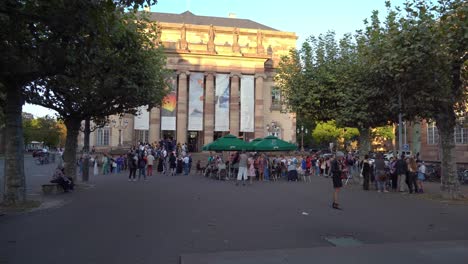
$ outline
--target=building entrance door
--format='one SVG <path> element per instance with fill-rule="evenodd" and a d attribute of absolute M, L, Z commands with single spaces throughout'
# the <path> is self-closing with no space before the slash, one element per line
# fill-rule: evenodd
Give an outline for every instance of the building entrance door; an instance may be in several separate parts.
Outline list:
<path fill-rule="evenodd" d="M 162 135 L 162 139 L 172 139 L 176 138 L 176 134 L 175 131 L 165 130 L 163 130 L 161 134 Z M 183 143 L 182 141 L 181 145 Z"/>
<path fill-rule="evenodd" d="M 189 152 L 197 152 L 201 151 L 203 135 L 202 136 L 202 132 L 196 131 L 188 131 L 188 138 L 187 143 Z"/>

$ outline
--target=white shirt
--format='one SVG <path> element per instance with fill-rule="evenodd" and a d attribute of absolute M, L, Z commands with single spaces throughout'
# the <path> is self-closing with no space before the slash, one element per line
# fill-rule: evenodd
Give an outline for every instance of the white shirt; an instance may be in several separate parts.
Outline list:
<path fill-rule="evenodd" d="M 422 165 L 419 167 L 419 172 L 421 172 L 421 173 L 425 174 L 426 170 L 426 166 L 424 164 L 420 164 Z"/>
<path fill-rule="evenodd" d="M 186 156 L 183 158 L 183 161 L 184 163 L 189 164 L 190 159 L 188 158 L 190 157 Z"/>

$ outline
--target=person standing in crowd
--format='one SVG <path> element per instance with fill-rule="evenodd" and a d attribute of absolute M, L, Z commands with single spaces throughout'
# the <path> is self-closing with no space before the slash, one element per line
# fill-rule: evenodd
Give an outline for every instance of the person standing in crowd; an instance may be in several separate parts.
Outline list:
<path fill-rule="evenodd" d="M 409 190 L 409 193 L 418 193 L 417 177 L 418 169 L 416 161 L 413 157 L 410 157 L 408 161 L 408 172 L 409 170 L 407 182 Z"/>
<path fill-rule="evenodd" d="M 146 182 L 146 175 L 145 171 L 146 165 L 146 157 L 143 151 L 139 151 L 141 152 L 138 155 L 138 167 L 139 171 L 138 180 L 143 176 L 143 178 Z"/>
<path fill-rule="evenodd" d="M 265 181 L 269 181 L 270 179 L 270 162 L 268 156 L 264 154 L 262 154 L 264 160 L 264 164 L 263 168 L 264 167 L 263 171 L 264 175 L 264 179 Z"/>
<path fill-rule="evenodd" d="M 405 185 L 406 179 L 406 175 L 408 167 L 404 159 L 404 154 L 402 154 L 395 164 L 396 172 L 398 176 L 398 188 L 400 192 L 405 192 L 406 190 Z"/>
<path fill-rule="evenodd" d="M 193 161 L 191 154 L 187 154 L 189 159 L 188 168 L 188 174 L 190 174 Z"/>
<path fill-rule="evenodd" d="M 96 155 L 93 159 L 92 163 L 93 165 L 93 175 L 96 176 L 99 174 L 98 163 L 98 156 Z"/>
<path fill-rule="evenodd" d="M 394 157 L 393 156 L 390 160 L 389 165 L 389 170 L 391 179 L 391 183 L 392 191 L 395 192 L 397 191 L 398 183 L 398 176 L 396 172 L 396 161 Z"/>
<path fill-rule="evenodd" d="M 127 156 L 129 172 L 128 181 L 136 181 L 136 173 L 138 157 L 136 155 L 133 151 L 130 151 Z"/>
<path fill-rule="evenodd" d="M 158 161 L 156 162 L 158 163 L 157 167 L 157 171 L 163 174 L 164 174 L 164 159 L 162 155 L 162 151 L 159 151 L 157 157 Z"/>
<path fill-rule="evenodd" d="M 257 177 L 256 176 L 255 168 L 254 164 L 255 162 L 253 156 L 254 155 L 250 155 L 248 159 L 248 178 L 249 176 L 250 185 L 254 184 L 253 183 L 253 178 Z"/>
<path fill-rule="evenodd" d="M 171 175 L 171 176 L 175 176 L 176 172 L 177 163 L 177 159 L 173 152 L 171 152 L 169 156 L 169 167 Z"/>
<path fill-rule="evenodd" d="M 363 189 L 365 190 L 369 190 L 370 176 L 370 172 L 371 168 L 368 155 L 365 155 L 364 158 L 363 162 L 362 160 L 361 170 L 361 174 L 363 178 Z"/>
<path fill-rule="evenodd" d="M 333 156 L 332 157 L 330 164 L 330 170 L 332 178 L 333 186 L 334 189 L 333 198 L 332 208 L 340 210 L 341 208 L 339 207 L 338 200 L 338 195 L 340 190 L 342 186 L 341 171 L 340 164 L 338 160 L 340 158 Z"/>
<path fill-rule="evenodd" d="M 162 161 L 163 167 L 163 174 L 166 174 L 168 171 L 168 151 L 163 146 L 163 149 L 161 153 L 162 159 L 163 163 Z"/>
<path fill-rule="evenodd" d="M 153 166 L 155 158 L 152 153 L 152 151 L 150 151 L 147 156 L 146 159 L 147 157 L 147 174 L 149 177 L 153 176 L 152 171 L 153 173 Z"/>
<path fill-rule="evenodd" d="M 104 154 L 102 158 L 102 174 L 105 175 L 108 173 L 109 173 L 109 159 L 107 155 L 108 154 Z"/>
<path fill-rule="evenodd" d="M 257 158 L 257 168 L 259 176 L 259 181 L 264 181 L 264 174 L 265 162 L 263 154 L 262 154 L 258 157 Z"/>
<path fill-rule="evenodd" d="M 184 171 L 184 175 L 187 175 L 185 176 L 189 175 L 189 167 L 190 159 L 188 155 L 184 155 L 186 156 L 183 158 Z"/>
<path fill-rule="evenodd" d="M 375 169 L 376 173 L 375 174 L 377 185 L 377 191 L 380 192 L 388 192 L 387 188 L 386 190 L 386 186 L 387 178 L 385 168 L 385 162 L 382 156 L 382 154 L 378 154 L 375 163 Z"/>
<path fill-rule="evenodd" d="M 417 183 L 418 187 L 418 191 L 419 193 L 423 193 L 423 181 L 425 180 L 426 168 L 424 161 L 422 161 L 418 169 Z"/>
<path fill-rule="evenodd" d="M 247 166 L 248 158 L 244 150 L 242 152 L 239 156 L 239 170 L 238 172 L 236 185 L 239 185 L 239 181 L 240 181 L 244 180 L 243 185 L 245 185 L 245 180 L 247 180 Z"/>

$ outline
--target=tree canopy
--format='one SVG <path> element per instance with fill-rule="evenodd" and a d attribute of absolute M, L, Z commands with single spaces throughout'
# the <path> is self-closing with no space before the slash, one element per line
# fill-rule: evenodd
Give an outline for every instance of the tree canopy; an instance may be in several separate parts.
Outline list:
<path fill-rule="evenodd" d="M 468 2 L 460 0 L 440 0 L 435 3 L 431 1 L 407 0 L 402 7 L 394 7 L 387 1 L 387 15 L 384 21 L 380 22 L 378 12 L 374 11 L 362 30 L 358 30 L 354 36 L 346 35 L 340 40 L 336 41 L 333 33 L 329 32 L 316 38 L 312 37 L 298 50 L 292 50 L 288 56 L 282 58 L 277 75 L 278 86 L 282 91 L 291 110 L 297 112 L 299 117 L 311 118 L 316 121 L 324 121 L 335 120 L 339 126 L 350 126 L 359 128 L 361 146 L 371 134 L 370 128 L 386 125 L 396 120 L 400 113 L 408 121 L 422 119 L 435 120 L 440 134 L 440 144 L 442 151 L 442 187 L 455 198 L 458 192 L 454 159 L 454 129 L 457 122 L 457 117 L 466 114 L 468 91 L 466 83 L 468 52 Z"/>
<path fill-rule="evenodd" d="M 4 202 L 8 204 L 24 201 L 26 198 L 24 170 L 22 152 L 24 148 L 21 115 L 21 110 L 26 98 L 26 93 L 31 100 L 36 97 L 33 93 L 42 91 L 40 89 L 27 91 L 25 86 L 48 85 L 42 80 L 54 80 L 56 76 L 74 77 L 80 76 L 89 77 L 77 71 L 70 71 L 70 65 L 76 63 L 76 69 L 96 66 L 90 63 L 95 57 L 91 54 L 109 51 L 92 50 L 92 47 L 98 47 L 94 41 L 100 39 L 102 45 L 111 46 L 110 32 L 121 34 L 125 31 L 119 30 L 107 31 L 110 22 L 129 7 L 137 8 L 143 5 L 151 5 L 156 4 L 156 0 L 100 0 L 96 1 L 86 0 L 6 0 L 0 2 L 0 54 L 2 58 L 0 62 L 0 93 L 5 93 L 5 102 L 3 110 L 5 117 L 5 136 L 9 138 L 5 145 L 6 160 L 5 165 L 5 183 Z M 73 106 L 66 109 L 72 112 L 76 110 Z M 79 95 L 81 91 L 71 89 Z M 88 59 L 85 55 L 92 55 Z"/>

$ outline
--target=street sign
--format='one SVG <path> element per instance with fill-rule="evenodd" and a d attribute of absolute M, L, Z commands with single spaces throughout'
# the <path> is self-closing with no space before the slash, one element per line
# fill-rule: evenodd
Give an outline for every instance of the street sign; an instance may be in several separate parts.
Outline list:
<path fill-rule="evenodd" d="M 404 144 L 403 147 L 403 151 L 409 151 L 410 149 L 410 148 L 409 144 Z"/>

